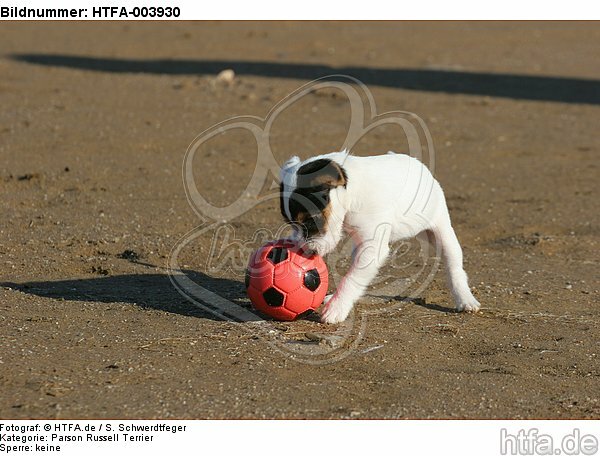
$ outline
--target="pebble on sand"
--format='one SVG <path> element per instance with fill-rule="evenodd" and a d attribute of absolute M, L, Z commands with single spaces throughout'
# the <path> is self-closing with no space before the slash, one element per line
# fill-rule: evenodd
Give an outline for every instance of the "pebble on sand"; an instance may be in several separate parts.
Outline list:
<path fill-rule="evenodd" d="M 228 85 L 232 84 L 235 78 L 235 72 L 231 69 L 226 69 L 222 71 L 216 76 L 216 78 L 217 82 L 222 83 L 224 83 Z"/>

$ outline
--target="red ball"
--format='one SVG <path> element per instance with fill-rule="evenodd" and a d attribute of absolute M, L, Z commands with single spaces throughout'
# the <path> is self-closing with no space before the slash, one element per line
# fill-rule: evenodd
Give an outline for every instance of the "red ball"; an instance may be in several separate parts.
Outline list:
<path fill-rule="evenodd" d="M 308 254 L 290 240 L 277 240 L 268 243 L 261 247 L 251 255 L 246 273 L 246 286 L 247 294 L 255 309 L 268 315 L 278 320 L 291 321 L 307 311 L 315 310 L 322 304 L 328 288 L 328 272 L 324 260 L 316 254 Z"/>

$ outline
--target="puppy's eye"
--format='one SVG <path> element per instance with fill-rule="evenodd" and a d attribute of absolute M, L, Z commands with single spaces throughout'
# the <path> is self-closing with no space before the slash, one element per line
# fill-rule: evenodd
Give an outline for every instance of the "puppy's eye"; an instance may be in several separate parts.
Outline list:
<path fill-rule="evenodd" d="M 328 203 L 329 201 L 329 191 L 322 191 L 324 192 L 319 192 L 314 195 L 321 201 L 325 203 Z"/>

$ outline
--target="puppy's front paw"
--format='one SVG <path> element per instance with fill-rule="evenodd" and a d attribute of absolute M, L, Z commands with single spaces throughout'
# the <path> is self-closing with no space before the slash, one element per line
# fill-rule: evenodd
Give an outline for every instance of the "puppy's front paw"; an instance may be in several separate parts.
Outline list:
<path fill-rule="evenodd" d="M 321 321 L 324 323 L 334 324 L 343 322 L 347 317 L 351 308 L 349 308 L 342 303 L 337 300 L 338 299 L 333 299 L 333 295 L 327 295 L 324 300 L 324 309 L 321 314 Z"/>
<path fill-rule="evenodd" d="M 480 308 L 480 303 L 473 297 L 469 297 L 471 298 L 456 301 L 456 310 L 459 312 L 477 312 Z"/>

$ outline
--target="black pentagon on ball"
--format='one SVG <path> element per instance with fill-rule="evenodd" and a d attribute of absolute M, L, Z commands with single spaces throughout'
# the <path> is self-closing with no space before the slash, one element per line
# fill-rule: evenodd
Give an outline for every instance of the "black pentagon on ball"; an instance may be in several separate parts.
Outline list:
<path fill-rule="evenodd" d="M 304 284 L 309 290 L 314 291 L 318 288 L 321 282 L 320 276 L 317 269 L 311 269 L 305 273 L 304 278 Z"/>
<path fill-rule="evenodd" d="M 245 273 L 245 287 L 248 288 L 250 284 L 250 272 L 248 268 L 246 268 Z"/>
<path fill-rule="evenodd" d="M 282 247 L 275 247 L 271 249 L 272 250 L 268 253 L 267 258 L 274 264 L 276 264 L 281 262 L 287 259 L 288 255 L 288 252 L 286 248 Z"/>
<path fill-rule="evenodd" d="M 270 288 L 264 292 L 263 296 L 266 302 L 269 306 L 276 307 L 282 306 L 284 301 L 284 296 L 281 292 L 274 288 Z"/>

